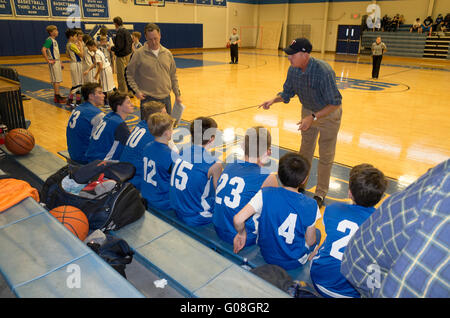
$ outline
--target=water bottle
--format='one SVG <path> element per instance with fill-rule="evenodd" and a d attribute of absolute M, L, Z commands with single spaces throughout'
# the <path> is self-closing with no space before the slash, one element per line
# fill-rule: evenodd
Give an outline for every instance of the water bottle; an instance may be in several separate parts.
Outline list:
<path fill-rule="evenodd" d="M 248 263 L 248 259 L 246 258 L 243 259 L 243 264 L 240 266 L 244 269 L 250 271 L 252 269 L 250 265 Z"/>

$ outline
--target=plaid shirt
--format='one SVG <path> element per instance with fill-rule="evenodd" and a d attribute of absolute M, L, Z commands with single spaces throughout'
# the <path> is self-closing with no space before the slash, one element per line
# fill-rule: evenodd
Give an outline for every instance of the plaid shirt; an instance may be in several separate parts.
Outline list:
<path fill-rule="evenodd" d="M 302 104 L 302 106 L 312 111 L 316 112 L 328 105 L 341 105 L 342 101 L 342 97 L 337 87 L 336 82 L 335 73 L 329 64 L 321 60 L 310 57 L 305 73 L 300 68 L 292 67 L 289 68 L 286 80 L 283 87 L 283 91 L 279 93 L 283 99 L 284 103 L 288 103 L 294 95 L 298 95 L 299 99 Z"/>
<path fill-rule="evenodd" d="M 429 170 L 415 182 L 402 191 L 390 196 L 370 218 L 366 220 L 351 239 L 344 253 L 341 268 L 341 272 L 364 297 L 450 297 L 450 268 L 449 263 L 450 255 L 449 251 L 450 241 L 450 159 Z"/>

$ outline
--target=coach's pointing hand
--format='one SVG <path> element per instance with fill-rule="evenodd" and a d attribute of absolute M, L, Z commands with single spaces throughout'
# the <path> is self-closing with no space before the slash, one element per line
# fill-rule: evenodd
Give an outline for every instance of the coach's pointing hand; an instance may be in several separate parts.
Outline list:
<path fill-rule="evenodd" d="M 283 100 L 280 95 L 277 95 L 276 97 L 272 99 L 265 102 L 258 106 L 258 108 L 262 108 L 261 107 L 266 110 L 270 108 L 271 105 L 275 103 L 280 102 Z"/>

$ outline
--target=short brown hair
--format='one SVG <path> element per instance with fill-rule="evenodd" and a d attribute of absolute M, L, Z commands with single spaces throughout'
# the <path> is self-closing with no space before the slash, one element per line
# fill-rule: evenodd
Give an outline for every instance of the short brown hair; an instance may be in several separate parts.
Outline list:
<path fill-rule="evenodd" d="M 270 149 L 271 145 L 271 135 L 267 128 L 261 126 L 257 126 L 247 129 L 245 134 L 244 141 L 244 151 L 246 156 L 252 158 L 259 158 L 263 155 Z"/>
<path fill-rule="evenodd" d="M 141 37 L 141 33 L 137 31 L 133 31 L 135 32 L 132 32 L 132 34 L 135 38 L 140 39 Z"/>
<path fill-rule="evenodd" d="M 141 107 L 141 119 L 147 121 L 150 116 L 151 115 L 155 113 L 160 113 L 164 108 L 165 110 L 165 104 L 162 103 L 157 101 L 147 101 L 149 102 L 145 102 Z"/>
<path fill-rule="evenodd" d="M 153 23 L 149 23 L 145 26 L 144 31 L 144 33 L 148 33 L 146 32 L 149 31 L 151 32 L 155 30 L 159 32 L 157 33 L 160 33 L 160 29 L 159 26 Z"/>
<path fill-rule="evenodd" d="M 365 207 L 371 207 L 377 204 L 381 199 L 387 187 L 387 181 L 384 175 L 381 171 L 369 164 L 365 163 L 353 167 L 350 172 L 349 184 L 349 188 L 355 203 Z"/>
<path fill-rule="evenodd" d="M 46 32 L 47 30 L 48 34 L 50 34 L 55 30 L 58 28 L 54 25 L 49 25 L 46 27 Z"/>
<path fill-rule="evenodd" d="M 116 25 L 121 26 L 123 25 L 123 21 L 121 17 L 118 16 L 113 19 L 113 23 L 118 24 Z"/>
<path fill-rule="evenodd" d="M 154 113 L 148 118 L 147 122 L 149 129 L 150 133 L 155 137 L 161 137 L 164 133 L 164 132 L 173 128 L 175 121 L 176 120 L 169 115 L 165 113 Z"/>

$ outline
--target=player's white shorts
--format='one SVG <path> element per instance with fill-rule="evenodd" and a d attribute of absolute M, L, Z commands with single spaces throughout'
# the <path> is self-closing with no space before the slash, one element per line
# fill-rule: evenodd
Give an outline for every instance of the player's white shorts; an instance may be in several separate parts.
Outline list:
<path fill-rule="evenodd" d="M 50 80 L 51 83 L 61 83 L 62 81 L 62 76 L 61 61 L 56 59 L 54 64 L 49 64 Z"/>
<path fill-rule="evenodd" d="M 70 65 L 71 76 L 72 82 L 72 87 L 76 87 L 82 85 L 83 83 L 83 67 L 81 62 L 71 62 Z"/>
<path fill-rule="evenodd" d="M 100 84 L 101 82 L 103 92 L 109 92 L 116 88 L 114 80 L 111 65 L 110 67 L 109 65 L 102 70 L 101 69 L 100 76 Z"/>
<path fill-rule="evenodd" d="M 83 84 L 89 83 L 93 83 L 98 82 L 95 79 L 95 75 L 97 70 L 95 69 L 97 68 L 94 68 L 90 71 L 89 71 L 87 75 L 83 75 Z M 88 70 L 89 67 L 84 67 L 83 70 L 84 71 Z"/>

